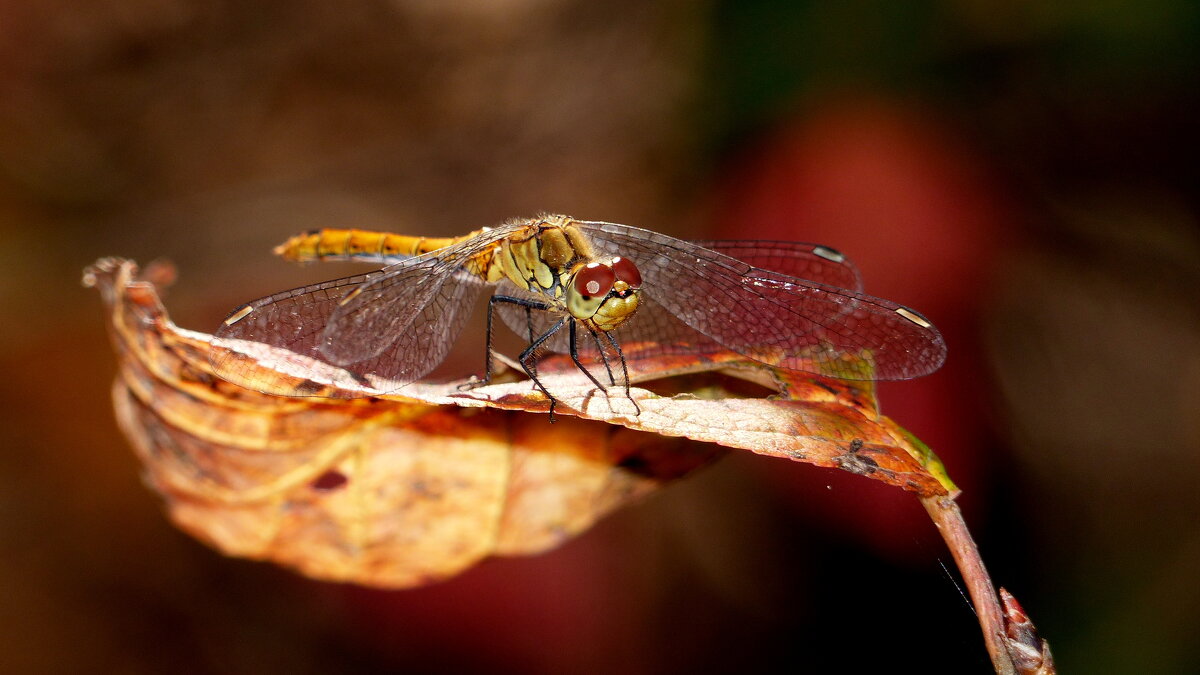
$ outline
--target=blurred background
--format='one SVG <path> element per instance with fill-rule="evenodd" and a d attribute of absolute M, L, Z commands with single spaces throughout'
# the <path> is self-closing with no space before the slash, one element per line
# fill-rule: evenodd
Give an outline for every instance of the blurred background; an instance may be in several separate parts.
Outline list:
<path fill-rule="evenodd" d="M 935 448 L 964 492 L 961 502 L 995 580 L 1018 596 L 1052 645 L 1064 673 L 1200 673 L 1200 522 L 1200 413 L 1200 241 L 1197 155 L 1200 112 L 1200 5 L 1184 0 L 1117 2 L 854 1 L 590 2 L 563 0 L 198 3 L 191 0 L 0 2 L 0 363 L 10 383 L 0 394 L 0 663 L 4 672 L 364 672 L 641 673 L 894 670 L 897 663 L 952 672 L 991 672 L 979 632 L 941 540 L 912 496 L 852 475 L 742 453 L 671 487 L 549 554 L 493 561 L 423 590 L 383 592 L 313 582 L 268 565 L 225 558 L 170 527 L 112 419 L 108 386 L 115 370 L 96 293 L 78 286 L 81 269 L 101 255 L 174 260 L 181 275 L 166 303 L 180 326 L 210 331 L 233 305 L 276 290 L 340 274 L 335 268 L 289 269 L 269 248 L 299 230 L 341 225 L 444 236 L 547 210 L 641 226 L 678 236 L 814 240 L 842 250 L 861 266 L 869 292 L 918 308 L 942 328 L 952 351 L 946 368 L 927 379 L 881 386 L 883 410 Z"/>

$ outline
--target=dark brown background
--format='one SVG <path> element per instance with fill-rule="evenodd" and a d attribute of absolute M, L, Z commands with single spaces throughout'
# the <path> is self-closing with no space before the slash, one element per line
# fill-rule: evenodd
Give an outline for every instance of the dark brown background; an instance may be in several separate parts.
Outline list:
<path fill-rule="evenodd" d="M 564 548 L 536 558 L 495 561 L 433 588 L 383 593 L 319 584 L 269 566 L 224 558 L 169 527 L 113 423 L 107 395 L 113 367 L 95 294 L 78 286 L 81 268 L 100 255 L 173 259 L 182 275 L 167 303 L 180 325 L 208 331 L 238 302 L 341 271 L 291 268 L 269 256 L 269 247 L 301 229 L 352 226 L 452 235 L 515 216 L 553 210 L 677 234 L 819 240 L 858 260 L 872 292 L 920 308 L 945 330 L 952 358 L 937 376 L 883 387 L 884 410 L 935 447 L 966 491 L 963 502 L 996 579 L 1023 599 L 1068 672 L 1180 673 L 1200 671 L 1196 473 L 1200 447 L 1200 350 L 1196 140 L 1200 63 L 1200 9 L 1185 0 L 1121 3 L 853 2 L 575 2 L 568 0 L 200 3 L 187 0 L 63 0 L 0 3 L 0 356 L 7 381 L 0 407 L 0 668 L 8 672 L 451 672 L 751 672 L 772 666 L 881 672 L 901 662 L 964 672 L 989 671 L 974 618 L 942 568 L 950 559 L 912 498 L 853 476 L 740 455 L 610 519 Z"/>

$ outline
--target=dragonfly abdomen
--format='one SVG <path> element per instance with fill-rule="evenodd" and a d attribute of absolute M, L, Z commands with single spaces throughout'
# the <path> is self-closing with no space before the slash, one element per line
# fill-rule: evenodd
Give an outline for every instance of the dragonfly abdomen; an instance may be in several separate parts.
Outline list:
<path fill-rule="evenodd" d="M 393 264 L 403 259 L 443 248 L 478 233 L 473 233 L 464 237 L 421 237 L 354 229 L 330 229 L 312 231 L 293 237 L 274 249 L 275 253 L 290 261 L 299 262 L 328 261 L 349 261 L 385 264 Z"/>

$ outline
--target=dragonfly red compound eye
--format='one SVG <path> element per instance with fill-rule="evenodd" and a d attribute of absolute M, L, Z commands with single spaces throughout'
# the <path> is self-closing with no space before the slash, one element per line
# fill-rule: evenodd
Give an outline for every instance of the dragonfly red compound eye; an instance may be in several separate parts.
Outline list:
<path fill-rule="evenodd" d="M 623 281 L 633 288 L 639 288 L 642 284 L 642 279 L 639 271 L 636 266 L 631 260 L 622 257 L 618 257 L 613 260 L 611 267 L 617 279 Z"/>
<path fill-rule="evenodd" d="M 585 298 L 596 297 L 606 295 L 611 289 L 617 278 L 613 269 L 598 263 L 590 263 L 577 273 L 574 282 L 575 290 Z"/>

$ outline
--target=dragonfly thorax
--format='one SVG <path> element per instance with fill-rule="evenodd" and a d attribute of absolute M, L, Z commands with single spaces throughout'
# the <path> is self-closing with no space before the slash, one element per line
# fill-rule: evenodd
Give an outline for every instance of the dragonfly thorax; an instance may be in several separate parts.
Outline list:
<path fill-rule="evenodd" d="M 488 276 L 503 276 L 520 288 L 545 297 L 556 311 L 562 311 L 583 322 L 591 328 L 602 331 L 613 330 L 636 312 L 642 281 L 638 269 L 632 261 L 624 257 L 597 258 L 587 237 L 571 218 L 564 216 L 549 216 L 521 238 L 510 238 L 502 243 L 496 257 L 500 274 L 493 273 Z"/>

